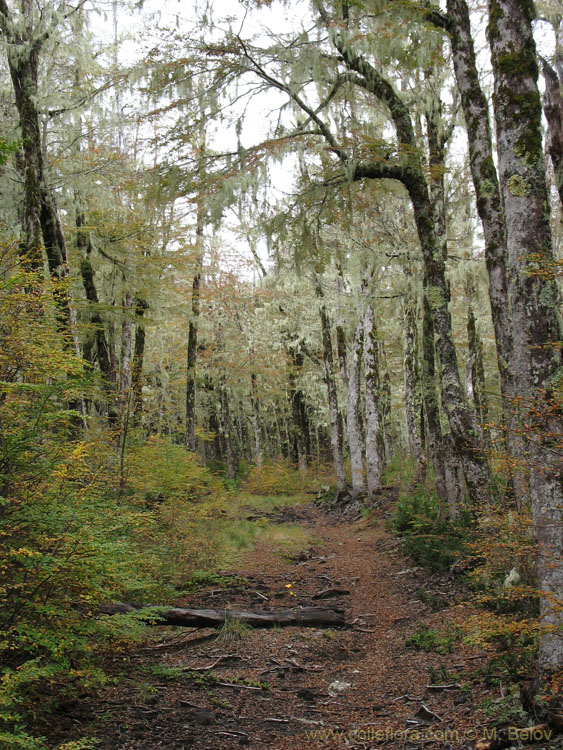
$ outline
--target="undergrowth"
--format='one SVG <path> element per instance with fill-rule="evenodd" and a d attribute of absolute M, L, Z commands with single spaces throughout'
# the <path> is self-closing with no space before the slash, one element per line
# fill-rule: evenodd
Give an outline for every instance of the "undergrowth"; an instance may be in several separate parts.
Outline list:
<path fill-rule="evenodd" d="M 514 686 L 533 677 L 537 663 L 538 646 L 543 627 L 539 618 L 539 592 L 536 579 L 536 550 L 531 530 L 532 520 L 529 511 L 507 511 L 504 505 L 493 505 L 463 515 L 455 523 L 441 518 L 436 494 L 417 485 L 409 491 L 403 489 L 390 522 L 391 529 L 402 539 L 402 552 L 432 574 L 448 571 L 448 578 L 458 577 L 457 587 L 471 607 L 456 638 L 486 651 L 485 663 L 474 671 L 474 679 L 489 686 L 503 685 Z M 450 652 L 453 647 L 452 633 L 422 626 L 408 637 L 406 645 L 423 651 Z M 538 698 L 540 704 L 551 696 L 563 693 L 562 681 L 553 680 Z M 437 598 L 422 588 L 424 595 L 420 598 L 432 609 L 443 608 L 446 603 L 443 593 Z"/>
<path fill-rule="evenodd" d="M 66 351 L 58 359 L 40 353 L 47 338 L 44 331 L 36 335 L 31 321 L 14 321 L 23 328 L 13 331 L 30 345 L 29 360 L 35 362 L 27 377 L 22 364 L 21 380 L 47 380 L 49 385 L 14 384 L 0 400 L 1 416 L 10 427 L 0 448 L 0 482 L 4 495 L 0 500 L 0 748 L 8 750 L 44 750 L 48 742 L 40 735 L 47 716 L 68 699 L 104 688 L 110 679 L 103 670 L 104 654 L 127 649 L 131 643 L 146 636 L 145 614 L 99 616 L 98 605 L 105 601 L 138 600 L 158 604 L 172 601 L 183 591 L 207 584 L 228 585 L 233 581 L 214 572 L 238 560 L 241 553 L 262 542 L 284 554 L 293 554 L 309 545 L 307 534 L 298 525 L 247 521 L 238 516 L 250 496 L 232 494 L 221 477 L 215 475 L 183 447 L 157 435 L 147 441 L 132 430 L 120 465 L 119 446 L 92 423 L 87 440 L 68 441 L 68 424 L 77 414 L 61 415 L 61 402 L 95 389 Z M 281 504 L 289 504 L 294 489 L 308 486 L 295 470 L 283 463 L 279 471 L 273 463 L 269 470 L 277 478 L 280 495 L 270 491 L 268 498 L 252 495 L 254 505 L 272 509 L 278 497 Z M 96 746 L 93 738 L 85 738 L 60 748 L 78 750 Z M 75 366 L 75 379 L 68 377 Z"/>
<path fill-rule="evenodd" d="M 415 562 L 432 571 L 446 570 L 467 551 L 468 525 L 466 519 L 453 523 L 441 517 L 436 493 L 427 491 L 418 484 L 410 492 L 402 494 L 397 503 L 394 516 L 391 521 L 391 528 L 403 539 L 403 552 Z"/>
<path fill-rule="evenodd" d="M 440 631 L 430 628 L 425 625 L 422 625 L 406 639 L 405 644 L 406 645 L 420 651 L 429 652 L 435 652 L 443 655 L 452 652 L 456 638 L 456 634 L 449 630 Z"/>
<path fill-rule="evenodd" d="M 332 467 L 325 464 L 314 464 L 310 466 L 304 472 L 299 472 L 294 465 L 287 459 L 278 459 L 274 461 L 266 461 L 260 468 L 256 466 L 251 468 L 241 486 L 243 490 L 249 493 L 266 496 L 271 495 L 303 495 L 316 492 L 321 484 L 329 484 L 334 481 Z"/>

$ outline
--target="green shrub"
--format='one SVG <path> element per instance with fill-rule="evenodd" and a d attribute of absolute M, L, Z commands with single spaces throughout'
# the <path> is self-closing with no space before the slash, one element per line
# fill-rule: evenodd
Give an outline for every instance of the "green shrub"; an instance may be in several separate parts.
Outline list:
<path fill-rule="evenodd" d="M 405 642 L 406 645 L 420 651 L 429 652 L 436 652 L 443 655 L 452 652 L 455 639 L 455 635 L 448 631 L 442 632 L 430 628 L 423 624 L 417 631 L 409 636 Z"/>
<path fill-rule="evenodd" d="M 465 552 L 469 528 L 465 519 L 455 523 L 440 518 L 438 502 L 436 494 L 425 491 L 421 486 L 417 486 L 407 495 L 400 496 L 391 523 L 392 529 L 404 539 L 403 551 L 417 563 L 432 571 L 447 569 Z"/>

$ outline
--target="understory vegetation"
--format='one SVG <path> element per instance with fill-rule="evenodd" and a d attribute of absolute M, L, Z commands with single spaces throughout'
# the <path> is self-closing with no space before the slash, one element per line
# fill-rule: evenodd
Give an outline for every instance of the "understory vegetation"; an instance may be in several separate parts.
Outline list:
<path fill-rule="evenodd" d="M 531 532 L 531 519 L 529 513 L 512 511 L 507 515 L 502 506 L 492 506 L 479 513 L 462 513 L 460 518 L 453 522 L 441 516 L 435 493 L 417 484 L 409 491 L 403 488 L 388 525 L 400 537 L 402 554 L 430 574 L 430 585 L 419 590 L 419 598 L 435 612 L 450 607 L 468 608 L 468 613 L 456 630 L 421 626 L 406 639 L 406 645 L 419 650 L 444 654 L 451 652 L 456 644 L 468 644 L 484 649 L 486 656 L 484 664 L 474 671 L 474 679 L 489 685 L 516 685 L 531 679 L 537 657 L 539 638 L 544 629 L 539 618 L 539 591 L 534 563 L 536 551 Z M 548 700 L 558 686 L 554 682 L 538 697 L 539 705 Z"/>

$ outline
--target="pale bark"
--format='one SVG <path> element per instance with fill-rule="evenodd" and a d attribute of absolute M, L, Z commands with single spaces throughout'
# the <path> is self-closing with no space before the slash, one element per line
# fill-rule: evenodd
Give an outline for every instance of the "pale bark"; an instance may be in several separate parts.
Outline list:
<path fill-rule="evenodd" d="M 384 341 L 380 340 L 378 344 L 380 371 L 380 397 L 379 401 L 380 405 L 380 422 L 379 439 L 381 463 L 382 470 L 392 456 L 392 438 L 391 415 L 391 381 L 385 353 Z"/>
<path fill-rule="evenodd" d="M 226 388 L 223 381 L 220 387 L 221 421 L 221 428 L 225 446 L 225 452 L 227 467 L 227 478 L 235 480 L 238 474 L 239 460 L 238 455 L 232 434 L 232 421 L 230 411 L 229 399 Z"/>
<path fill-rule="evenodd" d="M 320 309 L 321 329 L 323 344 L 323 355 L 329 412 L 331 447 L 337 480 L 337 496 L 345 495 L 347 488 L 347 481 L 343 453 L 343 440 L 341 415 L 339 410 L 331 332 L 330 322 L 325 303 L 321 301 Z M 318 298 L 322 300 L 323 296 L 322 288 L 318 277 L 316 283 L 316 293 Z"/>
<path fill-rule="evenodd" d="M 460 93 L 468 137 L 468 147 L 472 177 L 477 199 L 477 208 L 482 223 L 485 242 L 485 256 L 488 270 L 489 296 L 496 343 L 497 361 L 500 377 L 500 388 L 503 399 L 506 449 L 513 460 L 508 461 L 509 484 L 519 507 L 523 505 L 528 493 L 527 468 L 524 458 L 526 448 L 518 436 L 517 427 L 518 417 L 515 407 L 518 391 L 513 377 L 512 358 L 513 354 L 512 323 L 508 284 L 506 230 L 500 189 L 493 157 L 493 148 L 489 116 L 488 104 L 480 84 L 471 30 L 468 6 L 464 0 L 447 0 L 447 16 L 434 12 L 429 13 L 429 19 L 449 32 L 456 80 Z"/>
<path fill-rule="evenodd" d="M 360 423 L 361 407 L 360 379 L 361 373 L 361 363 L 363 344 L 363 322 L 359 321 L 355 328 L 351 355 L 348 368 L 347 414 L 346 421 L 351 467 L 351 478 L 352 482 L 351 495 L 354 498 L 366 491 L 363 456 L 364 454 Z"/>
<path fill-rule="evenodd" d="M 377 330 L 372 304 L 368 303 L 366 307 L 363 323 L 363 352 L 365 387 L 365 407 L 366 427 L 365 450 L 367 487 L 368 500 L 373 501 L 381 488 L 381 480 L 382 458 L 380 454 L 380 436 L 381 432 L 379 408 L 379 371 Z"/>
<path fill-rule="evenodd" d="M 468 147 L 472 177 L 477 197 L 477 208 L 482 223 L 485 242 L 485 254 L 488 272 L 490 304 L 496 341 L 497 360 L 501 379 L 501 392 L 504 396 L 513 397 L 514 393 L 510 367 L 512 352 L 512 328 L 510 314 L 506 261 L 506 234 L 499 183 L 493 157 L 493 148 L 487 101 L 480 85 L 470 24 L 469 11 L 465 0 L 448 0 L 447 6 L 449 23 L 447 28 L 450 33 L 455 75 L 461 99 L 468 136 Z"/>
<path fill-rule="evenodd" d="M 404 318 L 404 381 L 407 436 L 407 443 L 409 454 L 417 463 L 416 478 L 422 482 L 426 474 L 426 461 L 421 436 L 421 427 L 420 423 L 421 405 L 420 380 L 418 371 L 416 337 L 417 330 L 416 321 L 416 299 L 411 295 L 405 300 L 403 312 Z"/>
<path fill-rule="evenodd" d="M 443 448 L 443 436 L 440 422 L 439 405 L 436 383 L 434 337 L 434 331 L 431 312 L 429 303 L 425 295 L 423 301 L 423 328 L 422 341 L 423 357 L 422 394 L 426 419 L 428 448 L 434 472 L 434 480 L 440 511 L 440 515 L 444 517 L 451 507 L 446 474 L 445 458 Z"/>
<path fill-rule="evenodd" d="M 468 351 L 466 361 L 466 391 L 469 402 L 473 404 L 481 430 L 481 439 L 484 447 L 490 448 L 490 436 L 486 426 L 488 421 L 488 402 L 486 390 L 482 343 L 478 333 L 472 303 L 468 304 L 467 321 Z"/>
<path fill-rule="evenodd" d="M 252 418 L 252 422 L 254 441 L 254 458 L 257 468 L 261 470 L 263 463 L 263 450 L 260 413 L 260 406 L 257 389 L 257 377 L 254 371 L 251 375 L 251 396 Z"/>

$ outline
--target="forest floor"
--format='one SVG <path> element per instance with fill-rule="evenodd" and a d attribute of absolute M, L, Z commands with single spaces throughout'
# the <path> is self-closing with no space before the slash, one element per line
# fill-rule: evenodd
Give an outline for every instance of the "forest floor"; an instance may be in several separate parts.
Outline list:
<path fill-rule="evenodd" d="M 385 526 L 396 492 L 390 489 L 371 516 L 353 519 L 325 511 L 313 503 L 276 508 L 274 499 L 266 515 L 272 523 L 297 523 L 305 529 L 312 544 L 288 560 L 272 543 L 262 542 L 238 561 L 237 569 L 222 576 L 223 586 L 213 582 L 176 603 L 182 607 L 247 609 L 320 605 L 343 608 L 348 626 L 339 630 L 292 627 L 253 630 L 225 627 L 222 631 L 161 628 L 151 630 L 151 640 L 114 657 L 109 669 L 121 679 L 101 696 L 85 696 L 61 709 L 49 731 L 52 747 L 80 736 L 96 737 L 104 750 L 207 749 L 219 750 L 243 746 L 272 750 L 330 748 L 472 748 L 495 737 L 494 722 L 489 711 L 503 704 L 506 686 L 488 687 L 474 675 L 487 658 L 483 651 L 461 644 L 458 627 L 473 612 L 457 603 L 456 585 L 447 574 L 430 576 L 400 554 L 399 541 Z M 428 652 L 409 647 L 406 642 L 412 634 L 429 632 L 441 634 L 430 639 L 436 650 Z M 314 595 L 331 587 L 350 591 L 325 600 L 313 599 Z M 534 748 L 561 747 L 558 740 L 536 742 Z"/>

